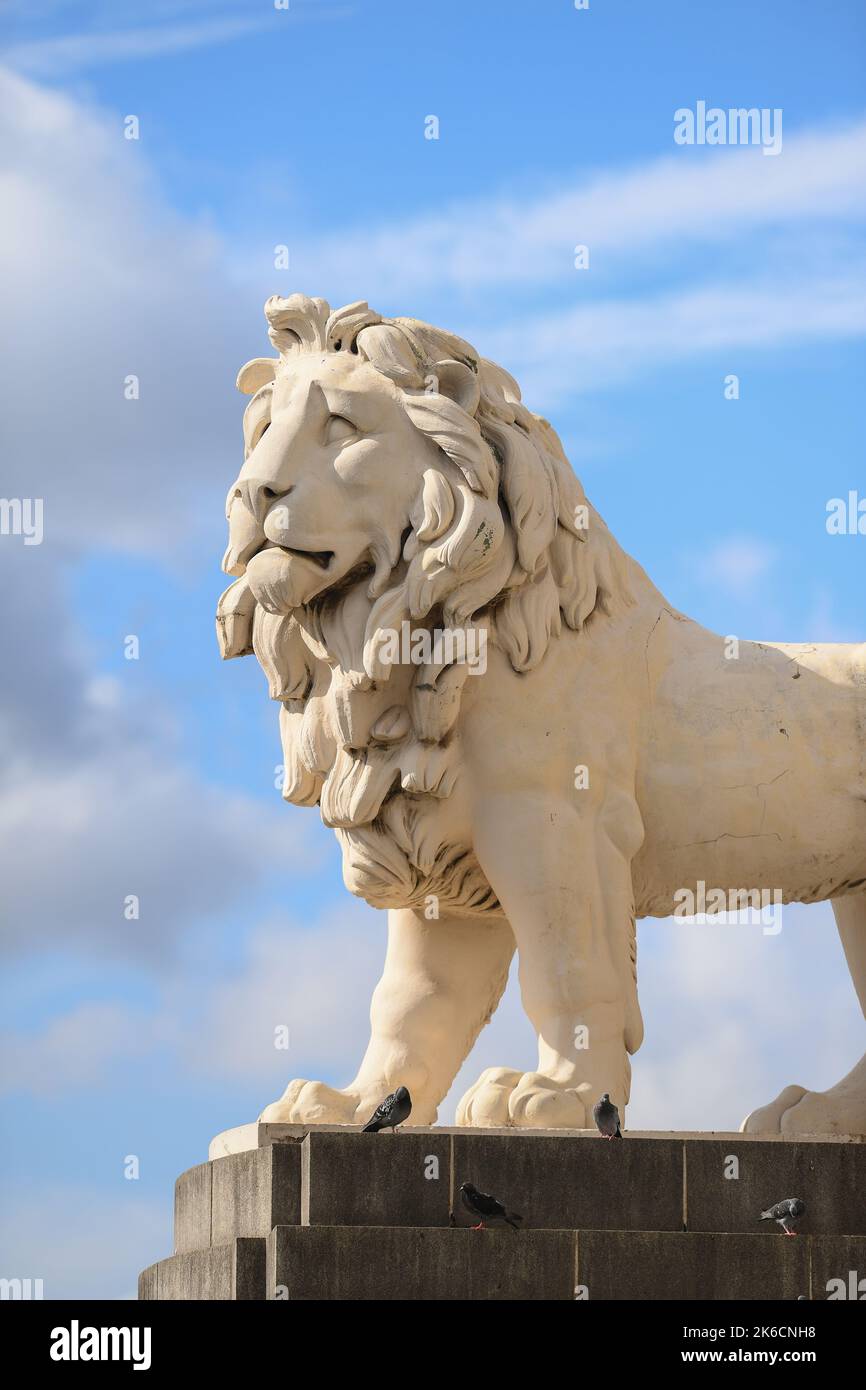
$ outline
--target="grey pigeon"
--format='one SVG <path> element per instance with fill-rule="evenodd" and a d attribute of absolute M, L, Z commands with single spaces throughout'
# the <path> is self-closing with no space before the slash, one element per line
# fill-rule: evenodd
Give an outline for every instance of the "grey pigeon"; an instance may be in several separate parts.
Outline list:
<path fill-rule="evenodd" d="M 503 1223 L 517 1230 L 523 1219 L 521 1215 L 509 1211 L 495 1196 L 479 1191 L 472 1183 L 464 1182 L 460 1189 L 461 1198 L 464 1206 L 471 1214 L 479 1218 L 479 1224 L 472 1229 L 480 1230 L 486 1222 L 490 1224 Z"/>
<path fill-rule="evenodd" d="M 782 1228 L 785 1235 L 794 1236 L 798 1233 L 792 1229 L 790 1223 L 804 1214 L 806 1209 L 805 1203 L 800 1198 L 787 1198 L 761 1212 L 759 1220 L 775 1220 Z"/>
<path fill-rule="evenodd" d="M 611 1102 L 609 1093 L 605 1092 L 593 1108 L 593 1117 L 600 1133 L 607 1139 L 622 1138 L 619 1115 L 616 1105 Z"/>
<path fill-rule="evenodd" d="M 412 1109 L 411 1098 L 407 1087 L 401 1086 L 393 1093 L 389 1094 L 377 1108 L 372 1117 L 362 1132 L 377 1132 L 389 1128 L 393 1130 L 408 1119 Z"/>

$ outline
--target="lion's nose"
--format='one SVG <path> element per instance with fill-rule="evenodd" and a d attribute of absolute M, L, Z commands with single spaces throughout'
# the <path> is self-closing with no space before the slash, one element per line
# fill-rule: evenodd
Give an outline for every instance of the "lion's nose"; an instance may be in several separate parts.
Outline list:
<path fill-rule="evenodd" d="M 292 487 L 280 488 L 273 487 L 273 480 L 249 479 L 246 484 L 246 504 L 260 527 L 264 527 L 265 520 L 271 508 L 275 502 L 286 498 L 292 492 Z"/>
<path fill-rule="evenodd" d="M 242 479 L 230 490 L 227 500 L 226 512 L 229 525 L 229 543 L 223 559 L 223 568 L 226 573 L 238 577 L 244 573 L 249 560 L 262 546 L 266 540 L 264 522 L 275 501 L 288 495 L 292 488 L 281 492 L 276 490 L 270 481 L 262 479 Z"/>

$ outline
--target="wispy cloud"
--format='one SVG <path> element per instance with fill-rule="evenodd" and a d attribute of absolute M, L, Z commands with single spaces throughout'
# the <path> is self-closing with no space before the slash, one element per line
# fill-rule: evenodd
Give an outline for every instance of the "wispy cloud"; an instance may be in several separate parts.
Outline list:
<path fill-rule="evenodd" d="M 709 584 L 722 587 L 729 592 L 742 597 L 749 596 L 755 583 L 766 575 L 772 566 L 776 557 L 775 549 L 763 541 L 753 537 L 737 536 L 725 539 L 697 559 L 697 571 L 702 579 Z"/>
<path fill-rule="evenodd" d="M 90 30 L 59 35 L 48 39 L 37 38 L 12 44 L 3 53 L 3 61 L 20 72 L 39 77 L 56 77 L 96 67 L 175 55 L 203 47 L 230 42 L 266 32 L 280 32 L 274 27 L 301 20 L 338 19 L 349 12 L 351 7 L 294 0 L 290 9 L 277 11 L 273 6 L 262 5 L 258 15 L 252 16 L 241 6 L 231 5 L 222 17 L 212 17 L 214 5 L 207 0 L 202 3 L 189 3 L 161 5 L 164 22 L 135 27 Z M 203 11 L 208 17 L 195 18 L 196 11 Z"/>
<path fill-rule="evenodd" d="M 363 296 L 382 311 L 423 315 L 428 302 L 484 354 L 502 362 L 518 376 L 529 404 L 548 410 L 565 396 L 624 382 L 643 372 L 722 350 L 733 354 L 819 339 L 846 339 L 866 333 L 866 275 L 857 237 L 866 213 L 866 120 L 843 129 L 807 131 L 787 139 L 782 157 L 769 162 L 751 148 L 671 156 L 628 170 L 606 172 L 522 201 L 496 196 L 456 203 L 445 210 L 380 226 L 344 228 L 339 235 L 292 240 L 295 286 L 338 302 Z M 573 269 L 574 247 L 589 246 L 590 270 Z M 626 280 L 629 292 L 611 298 L 611 285 Z"/>
<path fill-rule="evenodd" d="M 626 255 L 637 262 L 662 251 L 677 257 L 687 243 L 722 243 L 755 230 L 799 223 L 863 217 L 866 212 L 866 121 L 842 130 L 809 131 L 786 141 L 783 157 L 768 162 L 755 148 L 729 149 L 700 158 L 669 156 L 629 170 L 601 173 L 531 199 L 490 197 L 454 203 L 443 212 L 413 217 L 400 223 L 317 240 L 314 247 L 297 246 L 296 264 L 325 284 L 343 283 L 363 268 L 365 292 L 387 298 L 436 286 L 476 292 L 490 286 L 538 286 L 581 276 L 585 287 L 586 273 L 573 270 L 574 246 L 586 244 L 594 267 Z"/>
<path fill-rule="evenodd" d="M 866 334 L 866 277 L 860 263 L 840 267 L 835 274 L 811 273 L 804 267 L 798 273 L 717 283 L 622 300 L 604 300 L 533 318 L 522 317 L 519 326 L 469 331 L 479 350 L 515 371 L 528 402 L 548 408 L 564 397 L 622 382 L 647 368 L 654 370 L 699 355 L 724 350 L 731 355 L 730 371 L 736 371 L 733 353 L 818 339 L 845 339 Z"/>
<path fill-rule="evenodd" d="M 4 52 L 4 59 L 9 65 L 23 72 L 48 77 L 113 63 L 170 55 L 209 45 L 227 42 L 262 30 L 273 22 L 268 16 L 255 18 L 232 17 L 186 24 L 172 24 L 114 31 L 71 34 L 50 39 L 25 42 L 13 45 Z"/>

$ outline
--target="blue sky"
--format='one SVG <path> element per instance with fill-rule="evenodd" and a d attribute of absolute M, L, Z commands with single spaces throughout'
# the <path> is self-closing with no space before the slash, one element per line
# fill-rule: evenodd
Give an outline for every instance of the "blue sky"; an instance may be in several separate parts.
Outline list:
<path fill-rule="evenodd" d="M 527 404 L 551 417 L 593 502 L 673 603 L 720 632 L 779 640 L 864 640 L 866 537 L 827 535 L 826 501 L 866 487 L 863 440 L 866 9 L 855 0 L 688 3 L 451 3 L 430 6 L 293 0 L 287 14 L 269 4 L 160 0 L 146 5 L 11 2 L 4 9 L 1 89 L 7 342 L 2 387 L 7 430 L 2 495 L 45 498 L 45 542 L 36 548 L 0 541 L 17 602 L 3 616 L 8 663 L 0 699 L 4 994 L 4 1274 L 46 1278 L 46 1294 L 129 1296 L 138 1268 L 170 1251 L 171 1183 L 219 1130 L 252 1118 L 296 1074 L 347 1082 L 363 1046 L 367 1003 L 382 957 L 383 923 L 341 888 L 338 849 L 312 813 L 283 806 L 272 782 L 279 755 L 275 709 L 252 662 L 219 663 L 213 633 L 226 488 L 238 466 L 241 402 L 232 385 L 239 364 L 268 350 L 260 307 L 269 293 L 297 291 L 428 319 L 463 335 L 519 377 Z M 791 909 L 779 939 L 732 927 L 640 926 L 641 986 L 648 1038 L 634 1065 L 633 1127 L 729 1128 L 788 1083 L 829 1086 L 861 1055 L 863 1028 L 827 907 Z M 674 111 L 696 104 L 782 109 L 783 151 L 673 144 Z M 512 989 L 440 1113 L 444 1120 L 483 1065 L 533 1065 L 532 1039 Z M 290 1025 L 290 1056 L 273 1050 L 273 1026 Z M 126 374 L 140 377 L 140 400 L 123 400 Z M 590 245 L 590 270 L 574 269 L 576 244 Z M 139 921 L 122 917 L 129 893 L 141 897 Z M 140 660 L 123 659 L 128 633 L 140 637 Z M 274 269 L 275 245 L 289 246 L 290 270 Z M 139 117 L 140 140 L 122 138 L 127 115 Z M 740 399 L 724 399 L 727 374 L 740 377 Z M 140 1158 L 139 1180 L 123 1178 L 128 1154 Z M 428 116 L 439 117 L 439 140 L 423 138 Z"/>

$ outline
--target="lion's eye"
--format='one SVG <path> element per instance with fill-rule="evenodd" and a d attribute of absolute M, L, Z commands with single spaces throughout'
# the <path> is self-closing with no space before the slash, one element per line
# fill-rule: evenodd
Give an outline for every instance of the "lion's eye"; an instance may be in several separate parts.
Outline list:
<path fill-rule="evenodd" d="M 329 418 L 326 426 L 325 437 L 327 443 L 339 442 L 355 436 L 357 432 L 354 425 L 343 416 L 332 414 Z"/>

